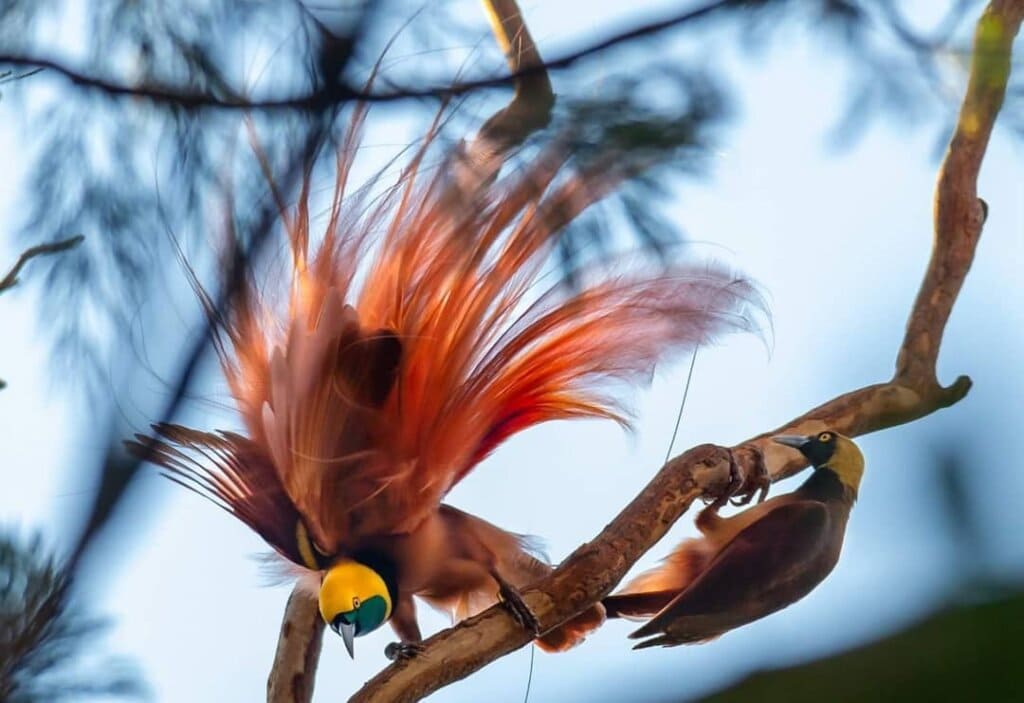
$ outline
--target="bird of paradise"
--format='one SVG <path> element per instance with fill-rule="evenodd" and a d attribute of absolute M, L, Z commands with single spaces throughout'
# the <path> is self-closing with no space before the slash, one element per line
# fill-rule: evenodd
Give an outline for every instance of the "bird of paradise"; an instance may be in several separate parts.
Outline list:
<path fill-rule="evenodd" d="M 648 380 L 655 363 L 707 343 L 724 332 L 751 329 L 759 299 L 752 284 L 716 264 L 681 261 L 652 270 L 614 273 L 605 266 L 581 277 L 579 286 L 539 288 L 559 232 L 635 172 L 615 153 L 567 173 L 572 154 L 567 140 L 553 138 L 525 167 L 467 190 L 453 176 L 457 154 L 435 169 L 424 168 L 430 136 L 387 191 L 372 198 L 366 188 L 349 195 L 346 187 L 366 113 L 358 109 L 338 153 L 337 183 L 321 237 L 311 240 L 310 183 L 307 176 L 295 206 L 281 209 L 292 265 L 283 304 L 252 281 L 238 293 L 226 314 L 217 314 L 199 283 L 194 284 L 213 321 L 220 363 L 245 428 L 243 434 L 162 424 L 132 445 L 176 481 L 216 503 L 257 532 L 318 596 L 321 615 L 353 654 L 354 639 L 390 622 L 401 642 L 386 650 L 391 658 L 415 654 L 421 637 L 414 596 L 463 619 L 501 599 L 546 650 L 568 649 L 604 620 L 601 604 L 543 634 L 518 592 L 553 568 L 529 550 L 523 538 L 443 502 L 448 492 L 511 436 L 546 421 L 579 418 L 626 419 L 613 388 Z"/>

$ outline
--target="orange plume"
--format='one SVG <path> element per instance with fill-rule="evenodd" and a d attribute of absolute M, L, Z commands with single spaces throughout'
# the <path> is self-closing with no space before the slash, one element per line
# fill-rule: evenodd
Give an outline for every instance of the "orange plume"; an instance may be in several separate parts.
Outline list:
<path fill-rule="evenodd" d="M 681 263 L 649 273 L 614 274 L 609 268 L 593 271 L 587 283 L 575 291 L 558 285 L 537 291 L 558 233 L 593 203 L 609 194 L 634 172 L 615 154 L 569 173 L 570 149 L 557 136 L 523 169 L 467 192 L 455 185 L 456 155 L 432 170 L 423 167 L 433 131 L 391 188 L 376 194 L 368 187 L 349 195 L 345 189 L 366 111 L 359 109 L 337 156 L 338 179 L 324 235 L 311 254 L 308 173 L 293 213 L 283 212 L 293 260 L 287 309 L 278 309 L 252 285 L 239 296 L 223 327 L 218 348 L 227 378 L 252 440 L 271 458 L 284 490 L 307 521 L 316 545 L 329 553 L 362 535 L 408 531 L 439 504 L 445 494 L 499 444 L 521 430 L 548 420 L 588 417 L 624 420 L 607 382 L 643 380 L 660 360 L 706 343 L 723 332 L 754 329 L 753 316 L 764 308 L 753 285 L 715 264 Z"/>

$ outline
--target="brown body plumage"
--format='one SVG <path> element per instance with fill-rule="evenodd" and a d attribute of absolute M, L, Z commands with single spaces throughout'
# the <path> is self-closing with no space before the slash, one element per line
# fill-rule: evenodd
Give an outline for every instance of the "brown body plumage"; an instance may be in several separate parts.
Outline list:
<path fill-rule="evenodd" d="M 446 167 L 425 175 L 418 169 L 425 152 L 418 153 L 394 186 L 375 199 L 345 196 L 345 183 L 362 118 L 359 112 L 343 145 L 336 194 L 321 242 L 310 247 L 308 181 L 294 211 L 282 211 L 294 263 L 286 304 L 277 304 L 252 284 L 239 295 L 228 316 L 216 316 L 221 363 L 245 426 L 245 436 L 163 425 L 137 446 L 174 479 L 212 499 L 259 533 L 275 550 L 302 569 L 319 573 L 351 560 L 381 575 L 388 589 L 384 614 L 403 641 L 419 640 L 413 595 L 463 618 L 547 574 L 551 568 L 526 550 L 522 538 L 442 503 L 446 494 L 506 438 L 543 421 L 583 417 L 622 418 L 605 389 L 608 380 L 635 381 L 647 377 L 656 361 L 709 341 L 716 334 L 752 326 L 745 307 L 757 298 L 750 285 L 718 266 L 683 264 L 648 274 L 600 277 L 573 293 L 559 286 L 533 294 L 558 231 L 630 174 L 607 161 L 589 171 L 561 174 L 571 153 L 556 139 L 525 169 L 454 200 Z M 555 650 L 570 645 L 604 618 L 600 605 L 541 640 Z M 321 612 L 332 618 L 338 599 L 363 600 L 342 589 L 326 596 L 321 588 Z M 367 630 L 344 619 L 331 625 Z"/>
<path fill-rule="evenodd" d="M 717 514 L 725 500 L 718 500 L 699 514 L 696 524 L 703 537 L 682 542 L 660 567 L 640 576 L 622 591 L 604 601 L 609 617 L 654 617 L 630 637 L 645 638 L 636 648 L 702 642 L 780 610 L 807 595 L 832 571 L 840 556 L 849 514 L 855 501 L 863 467 L 863 458 L 853 442 L 830 431 L 812 437 L 784 437 L 776 439 L 801 450 L 816 467 L 814 473 L 794 492 L 780 495 L 725 519 Z"/>

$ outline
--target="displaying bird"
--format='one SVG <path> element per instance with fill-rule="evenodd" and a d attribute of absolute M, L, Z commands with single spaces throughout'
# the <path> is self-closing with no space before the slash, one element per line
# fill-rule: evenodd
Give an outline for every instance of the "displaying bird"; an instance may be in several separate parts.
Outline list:
<path fill-rule="evenodd" d="M 864 459 L 855 442 L 830 430 L 812 437 L 776 436 L 774 441 L 799 450 L 815 468 L 813 473 L 796 491 L 774 497 L 725 519 L 717 513 L 728 497 L 718 499 L 699 514 L 695 524 L 704 536 L 682 542 L 660 567 L 640 575 L 621 592 L 603 600 L 609 617 L 653 617 L 629 637 L 643 640 L 635 648 L 704 642 L 771 614 L 803 598 L 828 576 L 838 561 L 849 516 L 864 470 Z"/>
<path fill-rule="evenodd" d="M 245 285 L 226 314 L 219 314 L 194 276 L 193 283 L 213 322 L 221 365 L 244 425 L 244 432 L 207 432 L 170 424 L 155 425 L 153 437 L 138 435 L 130 448 L 158 465 L 172 479 L 209 498 L 257 532 L 317 594 L 321 614 L 353 655 L 354 639 L 390 622 L 402 643 L 387 648 L 392 658 L 415 654 L 420 636 L 414 596 L 461 619 L 503 599 L 523 626 L 536 630 L 536 621 L 517 593 L 552 569 L 529 549 L 527 540 L 442 502 L 447 494 L 504 441 L 526 428 L 551 420 L 588 417 L 624 420 L 609 383 L 644 381 L 658 361 L 706 343 L 719 333 L 753 329 L 761 300 L 751 284 L 718 265 L 687 263 L 613 276 L 607 268 L 584 274 L 577 289 L 556 284 L 538 291 L 559 231 L 631 174 L 611 158 L 566 174 L 572 150 L 555 138 L 520 171 L 485 182 L 464 197 L 451 198 L 449 168 L 421 169 L 430 138 L 391 187 L 346 194 L 345 184 L 365 114 L 359 110 L 339 151 L 338 180 L 321 240 L 311 246 L 308 176 L 295 207 L 282 212 L 291 254 L 290 270 L 276 299 L 270 282 Z M 603 609 L 597 604 L 566 624 L 539 635 L 538 644 L 553 651 L 568 648 L 604 619 Z"/>

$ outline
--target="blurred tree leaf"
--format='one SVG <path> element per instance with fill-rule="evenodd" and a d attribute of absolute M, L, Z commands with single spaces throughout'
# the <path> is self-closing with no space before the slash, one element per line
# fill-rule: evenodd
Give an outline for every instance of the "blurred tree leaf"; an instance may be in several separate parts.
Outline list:
<path fill-rule="evenodd" d="M 1024 635 L 1024 595 L 1019 594 L 980 604 L 960 605 L 937 613 L 901 632 L 869 645 L 804 665 L 755 674 L 731 688 L 702 699 L 702 703 L 744 703 L 752 701 L 790 703 L 896 702 L 974 700 L 996 703 L 1021 700 L 1021 685 L 1016 668 L 1020 644 Z"/>
<path fill-rule="evenodd" d="M 142 697 L 143 687 L 128 664 L 96 656 L 96 641 L 105 628 L 104 622 L 83 612 L 73 597 L 68 574 L 45 549 L 38 535 L 22 542 L 9 530 L 0 533 L 0 699 L 6 703 L 46 703 L 95 696 Z"/>

